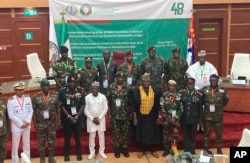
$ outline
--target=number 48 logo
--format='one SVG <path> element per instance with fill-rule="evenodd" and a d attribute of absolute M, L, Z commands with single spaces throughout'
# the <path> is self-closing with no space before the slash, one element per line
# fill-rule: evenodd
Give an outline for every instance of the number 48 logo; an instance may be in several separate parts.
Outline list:
<path fill-rule="evenodd" d="M 174 12 L 174 15 L 182 15 L 183 13 L 184 8 L 184 4 L 182 3 L 173 3 L 171 10 L 172 11 Z"/>

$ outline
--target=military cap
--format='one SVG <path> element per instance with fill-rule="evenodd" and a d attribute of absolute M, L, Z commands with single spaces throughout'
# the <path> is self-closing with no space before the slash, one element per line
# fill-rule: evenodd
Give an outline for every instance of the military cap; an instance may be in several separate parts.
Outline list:
<path fill-rule="evenodd" d="M 76 82 L 76 79 L 74 75 L 69 75 L 67 79 L 67 83 Z"/>
<path fill-rule="evenodd" d="M 69 49 L 65 46 L 61 46 L 60 48 L 60 52 L 63 53 L 68 53 Z"/>
<path fill-rule="evenodd" d="M 17 90 L 21 90 L 25 89 L 25 83 L 22 81 L 15 83 L 13 86 L 14 89 Z"/>
<path fill-rule="evenodd" d="M 170 80 L 169 79 L 168 84 L 172 85 L 176 85 L 177 84 L 174 80 Z"/>
<path fill-rule="evenodd" d="M 187 78 L 186 83 L 186 84 L 190 84 L 190 85 L 195 83 L 195 79 L 190 77 L 191 78 Z"/>
<path fill-rule="evenodd" d="M 40 85 L 50 85 L 50 81 L 45 78 L 43 78 L 40 83 Z"/>
<path fill-rule="evenodd" d="M 133 51 L 132 50 L 129 50 L 125 51 L 124 55 L 125 53 L 125 57 L 130 56 L 130 55 L 133 56 Z"/>
<path fill-rule="evenodd" d="M 141 76 L 142 81 L 150 81 L 150 73 L 146 73 Z"/>
<path fill-rule="evenodd" d="M 92 57 L 85 57 L 85 62 L 88 62 L 86 61 L 91 62 L 92 62 Z"/>
<path fill-rule="evenodd" d="M 219 76 L 216 74 L 211 74 L 210 77 L 210 79 L 214 78 L 219 79 Z"/>
<path fill-rule="evenodd" d="M 121 71 L 117 71 L 115 75 L 116 77 L 121 76 L 123 76 L 125 74 Z"/>
<path fill-rule="evenodd" d="M 172 51 L 174 54 L 175 52 L 178 53 L 176 52 L 180 53 L 181 49 L 178 47 L 174 48 Z"/>
<path fill-rule="evenodd" d="M 100 85 L 101 84 L 97 81 L 95 81 L 91 83 L 91 86 L 94 87 L 99 87 Z"/>
<path fill-rule="evenodd" d="M 202 51 L 198 52 L 198 56 L 201 57 L 207 56 L 206 55 L 206 51 L 204 50 L 200 50 Z"/>
<path fill-rule="evenodd" d="M 148 52 L 152 50 L 156 50 L 155 46 L 150 46 L 147 51 L 148 51 Z"/>

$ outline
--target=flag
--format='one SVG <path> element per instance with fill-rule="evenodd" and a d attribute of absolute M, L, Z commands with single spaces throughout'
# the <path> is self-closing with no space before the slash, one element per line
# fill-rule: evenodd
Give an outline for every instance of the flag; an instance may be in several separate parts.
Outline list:
<path fill-rule="evenodd" d="M 70 46 L 70 42 L 68 37 L 67 26 L 65 21 L 64 16 L 62 16 L 61 29 L 60 46 L 65 46 L 69 49 L 68 53 L 68 57 L 72 58 L 72 55 Z"/>
<path fill-rule="evenodd" d="M 50 20 L 49 35 L 49 74 L 51 77 L 52 73 L 52 64 L 57 60 L 55 59 L 59 58 L 59 55 L 58 44 L 55 30 L 54 23 L 52 15 L 50 15 Z"/>
<path fill-rule="evenodd" d="M 189 66 L 193 64 L 194 62 L 194 46 L 195 40 L 194 25 L 194 19 L 193 14 L 191 18 L 190 17 L 190 22 L 188 32 L 187 50 L 186 59 L 188 63 Z"/>

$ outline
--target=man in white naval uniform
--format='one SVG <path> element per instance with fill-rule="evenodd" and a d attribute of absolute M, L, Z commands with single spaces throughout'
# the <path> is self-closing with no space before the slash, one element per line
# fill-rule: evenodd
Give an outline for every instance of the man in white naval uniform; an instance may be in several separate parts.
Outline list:
<path fill-rule="evenodd" d="M 16 94 L 8 99 L 7 106 L 9 118 L 11 121 L 12 142 L 12 153 L 11 155 L 12 159 L 12 163 L 18 163 L 19 161 L 18 153 L 18 149 L 20 141 L 21 136 L 22 137 L 23 151 L 29 159 L 30 157 L 30 131 L 33 112 L 32 103 L 30 98 L 28 94 L 24 94 L 25 84 L 24 82 L 19 82 L 13 85 L 13 86 L 15 90 Z"/>
<path fill-rule="evenodd" d="M 99 142 L 99 155 L 104 158 L 106 159 L 107 157 L 104 152 L 105 148 L 105 144 L 104 133 L 106 130 L 106 123 L 105 116 L 108 110 L 108 106 L 106 96 L 103 94 L 99 92 L 99 86 L 100 86 L 99 82 L 96 81 L 91 84 L 91 89 L 92 93 L 88 94 L 85 98 L 86 103 L 84 111 L 87 118 L 87 131 L 89 134 L 89 147 L 90 153 L 88 157 L 88 159 L 92 159 L 95 155 L 95 141 L 96 131 L 98 132 Z"/>
<path fill-rule="evenodd" d="M 218 76 L 218 73 L 216 68 L 210 62 L 206 61 L 206 51 L 204 50 L 200 50 L 202 51 L 198 52 L 198 57 L 199 61 L 190 66 L 186 72 L 187 77 L 190 78 L 194 78 L 195 80 L 195 88 L 196 90 L 200 90 L 210 85 L 209 79 L 210 77 L 210 75 L 215 74 Z M 202 130 L 200 131 L 204 131 L 203 124 L 201 123 L 199 123 L 197 127 L 197 131 Z"/>

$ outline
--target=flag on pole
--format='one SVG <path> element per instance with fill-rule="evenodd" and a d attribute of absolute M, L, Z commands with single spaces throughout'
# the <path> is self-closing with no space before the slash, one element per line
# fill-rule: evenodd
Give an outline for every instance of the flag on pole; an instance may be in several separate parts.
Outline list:
<path fill-rule="evenodd" d="M 62 16 L 61 29 L 60 46 L 65 46 L 69 49 L 68 53 L 68 57 L 72 58 L 71 48 L 70 46 L 70 42 L 68 37 L 67 26 L 65 21 L 64 16 Z"/>
<path fill-rule="evenodd" d="M 187 51 L 186 58 L 187 61 L 189 66 L 193 64 L 194 62 L 194 46 L 195 40 L 194 25 L 194 18 L 192 14 L 192 18 L 191 16 L 190 21 L 188 33 Z"/>
<path fill-rule="evenodd" d="M 51 77 L 52 73 L 52 65 L 57 59 L 58 57 L 59 59 L 59 52 L 57 39 L 55 30 L 54 23 L 52 15 L 50 15 L 50 20 L 49 37 L 49 74 Z"/>

